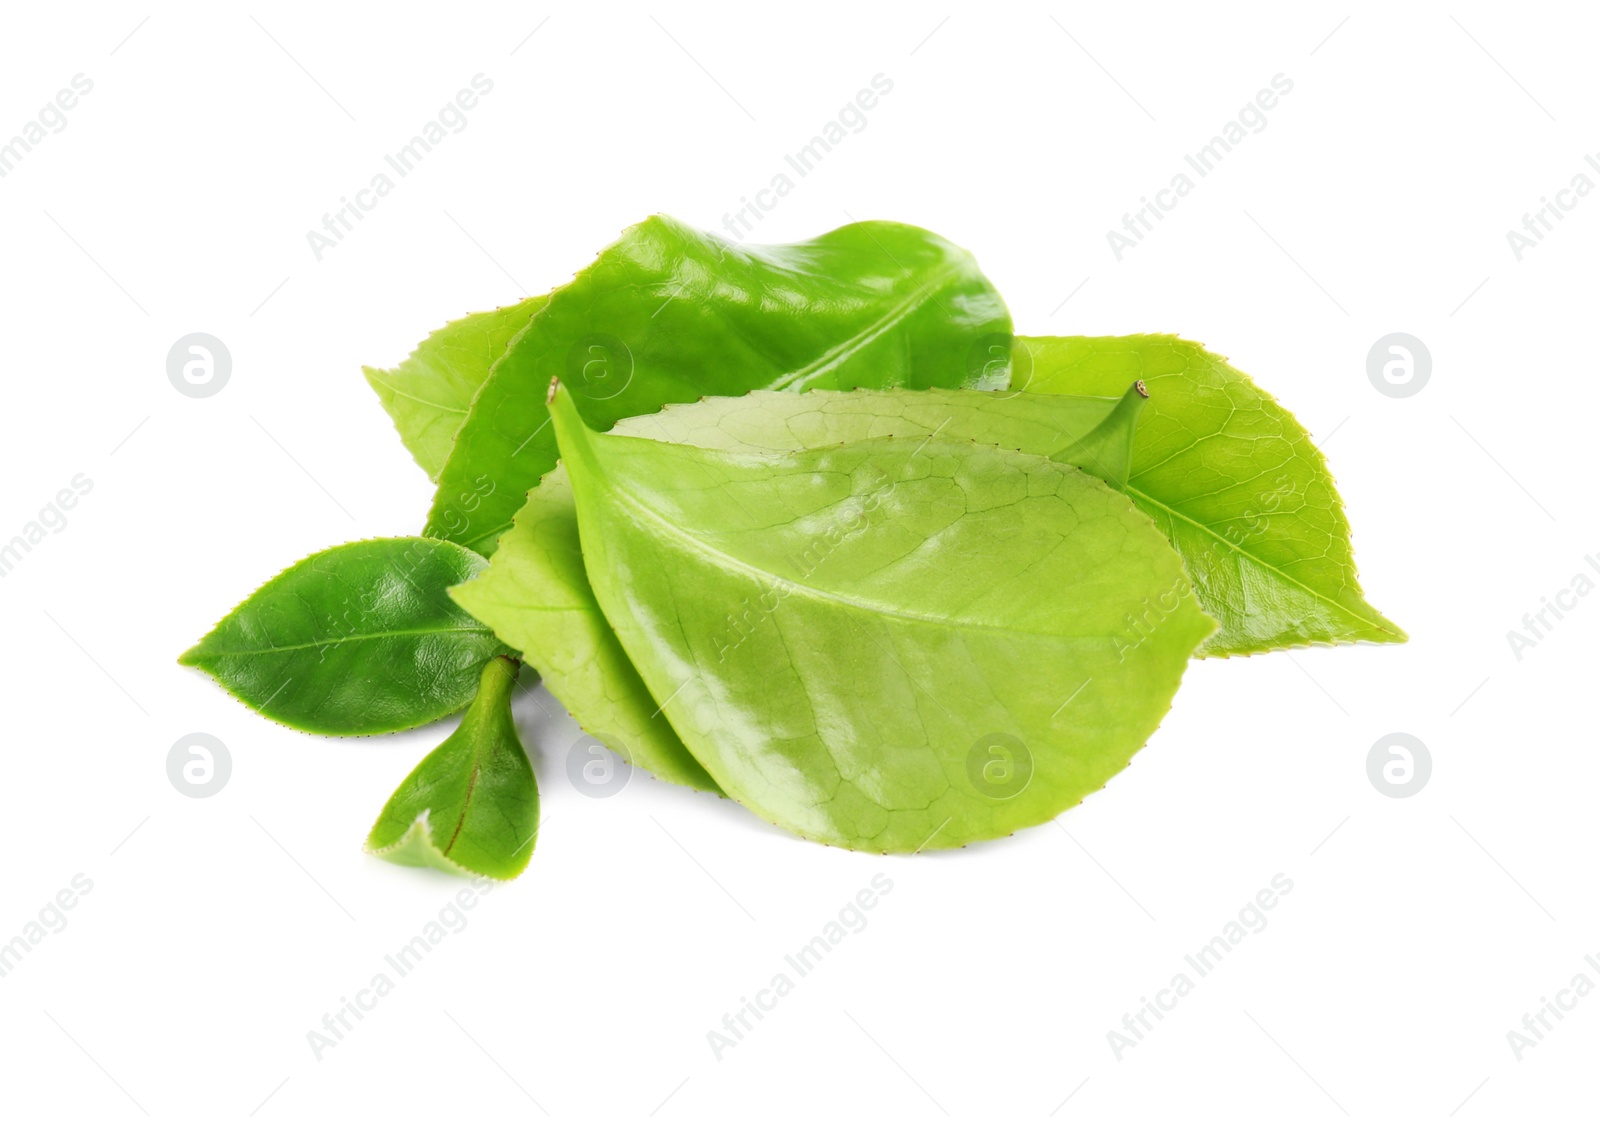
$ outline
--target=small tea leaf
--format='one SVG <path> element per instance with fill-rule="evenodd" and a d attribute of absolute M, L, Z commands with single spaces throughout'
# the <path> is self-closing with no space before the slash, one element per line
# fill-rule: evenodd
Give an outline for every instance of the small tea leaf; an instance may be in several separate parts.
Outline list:
<path fill-rule="evenodd" d="M 886 437 L 788 453 L 729 452 L 588 431 L 564 387 L 556 392 L 553 420 L 574 493 L 586 569 L 600 606 L 674 731 L 731 798 L 800 835 L 855 849 L 913 851 L 996 837 L 1056 816 L 1124 768 L 1165 715 L 1194 647 L 1216 626 L 1192 600 L 1178 555 L 1127 498 L 1069 464 L 958 439 Z"/>
<path fill-rule="evenodd" d="M 531 493 L 483 574 L 451 591 L 458 602 L 515 647 L 539 670 L 546 685 L 585 730 L 619 741 L 622 755 L 659 778 L 705 790 L 721 792 L 671 728 L 599 608 L 585 571 L 570 483 L 565 468 L 558 465 Z M 1125 400 L 961 391 L 815 391 L 801 395 L 759 392 L 739 397 L 710 398 L 619 422 L 613 432 L 723 450 L 780 452 L 823 447 L 881 436 L 970 438 L 1125 474 L 1135 423 L 1145 398 L 1130 387 Z"/>
<path fill-rule="evenodd" d="M 483 668 L 479 692 L 454 733 L 424 759 L 392 794 L 367 839 L 366 850 L 393 863 L 507 880 L 521 874 L 531 857 L 539 823 L 539 798 L 533 771 L 516 733 L 509 702 L 517 671 L 516 662 L 498 656 Z"/>
<path fill-rule="evenodd" d="M 298 562 L 259 588 L 180 658 L 180 663 L 203 669 L 247 705 L 271 719 L 310 732 L 329 735 L 377 734 L 418 726 L 459 710 L 472 699 L 484 661 L 507 650 L 489 629 L 464 612 L 448 595 L 449 587 L 468 580 L 487 564 L 480 556 L 453 543 L 414 537 L 365 540 L 324 550 Z"/>
<path fill-rule="evenodd" d="M 1003 388 L 1009 379 L 1010 319 L 1003 302 L 969 253 L 920 228 L 880 221 L 852 224 L 798 245 L 737 246 L 659 215 L 629 229 L 570 283 L 554 292 L 494 366 L 475 398 L 443 471 L 425 532 L 489 554 L 538 480 L 557 462 L 544 401 L 553 374 L 571 385 L 586 418 L 597 428 L 674 403 L 759 389 L 784 390 L 913 387 Z"/>
<path fill-rule="evenodd" d="M 1292 415 L 1223 358 L 1197 344 L 1164 334 L 1120 337 L 1017 338 L 1017 350 L 1027 350 L 1028 362 L 1017 367 L 1031 393 L 1109 396 L 1141 378 L 1152 396 L 1136 436 L 1126 491 L 1181 553 L 1202 606 L 1220 622 L 1220 629 L 1201 647 L 1201 656 L 1241 655 L 1297 645 L 1405 641 L 1406 633 L 1367 603 L 1359 585 L 1343 506 L 1322 455 Z"/>
<path fill-rule="evenodd" d="M 402 364 L 389 370 L 363 366 L 364 374 L 382 402 L 407 448 L 432 480 L 437 480 L 450 452 L 457 430 L 465 419 L 471 400 L 511 341 L 549 299 L 545 295 L 499 309 L 467 315 L 430 334 Z"/>

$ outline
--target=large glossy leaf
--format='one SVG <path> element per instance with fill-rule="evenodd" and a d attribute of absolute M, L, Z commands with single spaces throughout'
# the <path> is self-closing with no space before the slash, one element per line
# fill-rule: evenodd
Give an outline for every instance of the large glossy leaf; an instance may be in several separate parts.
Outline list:
<path fill-rule="evenodd" d="M 548 300 L 543 296 L 491 311 L 469 314 L 430 334 L 402 364 L 389 370 L 363 366 L 363 373 L 379 397 L 407 448 L 432 480 L 437 480 L 451 449 L 455 434 L 465 419 L 472 399 L 512 339 Z"/>
<path fill-rule="evenodd" d="M 678 738 L 637 672 L 600 609 L 585 571 L 571 489 L 565 467 L 557 466 L 531 493 L 483 574 L 452 591 L 457 601 L 516 648 L 539 670 L 547 687 L 590 734 L 604 735 L 624 757 L 663 779 L 713 791 L 715 784 Z M 785 452 L 888 436 L 970 438 L 1083 465 L 1108 478 L 1125 477 L 1136 422 L 1146 398 L 1131 388 L 1122 400 L 940 390 L 778 393 L 713 398 L 618 422 L 615 433 L 725 450 Z"/>
<path fill-rule="evenodd" d="M 530 490 L 557 460 L 543 393 L 554 375 L 571 385 L 586 419 L 596 427 L 706 395 L 735 394 L 754 389 L 786 390 L 909 387 L 1004 387 L 1009 377 L 1010 320 L 1002 301 L 969 254 L 923 229 L 881 221 L 853 224 L 801 244 L 738 247 L 659 215 L 629 229 L 573 282 L 555 291 L 495 365 L 474 400 L 441 476 L 426 532 L 489 553 Z"/>
<path fill-rule="evenodd" d="M 367 850 L 395 864 L 432 867 L 450 873 L 469 873 L 508 881 L 521 873 L 530 859 L 539 822 L 539 800 L 535 776 L 515 730 L 509 701 L 517 670 L 516 662 L 497 656 L 483 668 L 478 693 L 454 733 L 415 768 L 387 802 L 367 839 Z"/>
<path fill-rule="evenodd" d="M 1197 344 L 1164 334 L 1121 337 L 1018 338 L 1018 382 L 1031 392 L 1105 396 L 1140 378 L 1152 396 L 1137 433 L 1127 492 L 1181 553 L 1202 605 L 1221 625 L 1201 649 L 1202 656 L 1241 655 L 1294 645 L 1404 641 L 1407 635 L 1368 603 L 1358 582 L 1344 509 L 1322 455 L 1292 415 L 1223 358 Z"/>
<path fill-rule="evenodd" d="M 806 837 L 852 848 L 891 851 L 959 845 L 1047 820 L 1105 783 L 1141 747 L 1167 710 L 1194 646 L 1215 627 L 1190 596 L 1179 559 L 1145 516 L 1099 479 L 1050 459 L 963 440 L 884 438 L 783 454 L 721 451 L 588 431 L 566 391 L 558 392 L 554 421 L 573 486 L 585 563 L 601 607 L 674 730 L 727 793 L 763 816 Z"/>
<path fill-rule="evenodd" d="M 487 563 L 473 552 L 449 542 L 416 537 L 365 540 L 334 547 L 299 561 L 256 590 L 179 660 L 210 673 L 231 693 L 268 718 L 311 732 L 330 735 L 377 734 L 417 726 L 457 711 L 472 699 L 484 662 L 507 649 L 491 631 L 460 608 L 448 595 L 449 588 L 474 576 Z"/>

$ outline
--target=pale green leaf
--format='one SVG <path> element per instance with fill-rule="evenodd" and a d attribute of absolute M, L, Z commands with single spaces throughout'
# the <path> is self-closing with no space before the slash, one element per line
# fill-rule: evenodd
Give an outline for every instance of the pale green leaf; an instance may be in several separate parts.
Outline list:
<path fill-rule="evenodd" d="M 1359 585 L 1344 508 L 1322 454 L 1292 415 L 1226 360 L 1199 345 L 1166 334 L 1120 337 L 1017 338 L 1017 381 L 1032 393 L 1108 396 L 1141 379 L 1152 396 L 1136 435 L 1127 492 L 1181 553 L 1201 604 L 1221 625 L 1200 651 L 1205 656 L 1241 655 L 1296 645 L 1404 641 L 1407 634 L 1368 603 Z"/>
<path fill-rule="evenodd" d="M 622 748 L 617 753 L 662 779 L 712 791 L 718 788 L 686 749 L 648 691 L 597 604 L 586 574 L 566 468 L 558 466 L 534 489 L 482 575 L 451 592 L 454 598 L 538 668 L 547 687 L 590 734 L 605 734 Z M 712 398 L 619 422 L 614 433 L 727 450 L 785 452 L 885 436 L 973 438 L 1125 476 L 1134 427 L 1145 398 L 1131 388 L 1123 399 L 1054 397 L 947 390 L 768 393 Z"/>
<path fill-rule="evenodd" d="M 911 851 L 994 837 L 1049 819 L 1103 785 L 1140 749 L 1167 710 L 1195 645 L 1215 627 L 1190 596 L 1180 560 L 1147 519 L 1100 479 L 1053 460 L 955 438 L 882 438 L 790 453 L 729 452 L 588 431 L 564 389 L 556 397 L 554 421 L 572 484 L 588 575 L 602 608 L 643 680 L 685 745 L 732 798 L 802 836 L 856 849 Z"/>
<path fill-rule="evenodd" d="M 431 479 L 437 480 L 450 452 L 455 435 L 467 415 L 471 400 L 511 341 L 548 300 L 546 295 L 494 310 L 466 315 L 431 333 L 403 363 L 391 369 L 363 367 L 364 374 L 390 416 L 405 445 Z"/>

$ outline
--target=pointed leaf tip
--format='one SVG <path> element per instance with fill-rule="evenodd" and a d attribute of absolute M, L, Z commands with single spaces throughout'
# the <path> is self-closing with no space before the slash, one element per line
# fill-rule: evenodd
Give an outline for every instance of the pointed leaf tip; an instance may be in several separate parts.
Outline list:
<path fill-rule="evenodd" d="M 1298 421 L 1246 375 L 1200 345 L 1168 334 L 1116 337 L 1020 338 L 1034 364 L 1029 391 L 1047 395 L 1117 396 L 1141 376 L 1150 394 L 1129 473 L 1129 495 L 1161 528 L 1182 534 L 1175 542 L 1187 560 L 1200 602 L 1222 622 L 1222 628 L 1201 647 L 1204 656 L 1239 656 L 1300 645 L 1399 640 L 1397 628 L 1366 600 L 1358 581 L 1344 507 L 1322 455 Z"/>

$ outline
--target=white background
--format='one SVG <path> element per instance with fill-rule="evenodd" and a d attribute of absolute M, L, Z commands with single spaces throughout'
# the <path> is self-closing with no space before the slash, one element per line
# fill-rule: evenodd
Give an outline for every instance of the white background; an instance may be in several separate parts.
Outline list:
<path fill-rule="evenodd" d="M 1586 999 L 1518 1062 L 1505 1037 L 1599 952 L 1594 683 L 1600 597 L 1590 597 L 1518 661 L 1505 636 L 1600 553 L 1594 510 L 1596 196 L 1517 262 L 1505 239 L 1600 146 L 1593 26 L 1579 5 L 935 6 L 548 7 L 263 5 L 10 6 L 0 38 L 0 139 L 82 72 L 94 89 L 0 185 L 5 394 L 0 542 L 16 534 L 79 472 L 94 488 L 0 585 L 5 710 L 0 937 L 10 938 L 80 872 L 93 891 L 0 984 L 0 1118 L 13 1127 L 315 1127 L 506 1120 L 525 1127 L 651 1122 L 665 1127 L 1023 1125 L 1476 1128 L 1592 1119 L 1600 995 Z M 459 881 L 375 862 L 358 847 L 386 796 L 447 725 L 382 740 L 320 740 L 263 722 L 174 658 L 240 598 L 288 562 L 331 543 L 419 531 L 431 494 L 358 370 L 396 362 L 443 320 L 558 286 L 628 225 L 657 210 L 713 230 L 879 72 L 894 90 L 759 226 L 754 239 L 779 243 L 875 216 L 922 224 L 975 251 L 1026 333 L 1181 332 L 1231 356 L 1328 443 L 1368 594 L 1412 642 L 1195 663 L 1168 719 L 1129 771 L 1060 821 L 994 844 L 912 859 L 859 856 L 796 840 L 727 803 L 639 777 L 611 800 L 578 795 L 564 773 L 576 728 L 542 692 L 518 700 L 547 819 L 534 859 L 319 1062 L 305 1039 L 461 888 Z M 320 263 L 304 237 L 479 72 L 495 84 L 468 120 Z M 1294 91 L 1141 245 L 1117 262 L 1105 234 L 1281 72 Z M 719 1063 L 705 1038 L 879 871 L 895 888 L 854 934 Z M 1268 921 L 1119 1062 L 1105 1038 L 1278 872 L 1295 885 Z M 232 380 L 207 400 L 179 395 L 165 375 L 167 348 L 192 330 L 218 335 L 233 354 Z M 197 730 L 223 739 L 235 766 L 221 794 L 194 801 L 167 782 L 168 747 Z M 1412 398 L 1382 396 L 1366 377 L 1368 347 L 1396 329 L 1428 343 L 1432 381 Z M 1396 730 L 1428 745 L 1434 773 L 1414 798 L 1385 798 L 1367 779 L 1368 748 Z"/>

